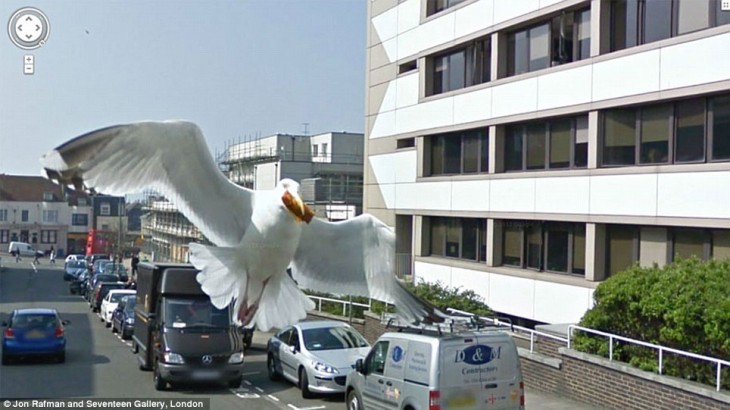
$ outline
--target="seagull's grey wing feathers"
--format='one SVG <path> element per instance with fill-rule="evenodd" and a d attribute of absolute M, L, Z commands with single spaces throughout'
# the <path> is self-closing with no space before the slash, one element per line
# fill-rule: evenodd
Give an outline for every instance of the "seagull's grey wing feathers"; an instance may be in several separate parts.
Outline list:
<path fill-rule="evenodd" d="M 350 220 L 332 223 L 318 219 L 303 227 L 299 245 L 292 263 L 294 277 L 302 288 L 307 288 L 331 293 L 367 296 L 396 305 L 399 314 L 409 322 L 419 321 L 426 317 L 439 317 L 432 306 L 418 298 L 397 281 L 394 275 L 395 249 L 395 234 L 387 225 L 369 214 L 364 214 Z"/>
<path fill-rule="evenodd" d="M 66 142 L 44 156 L 41 161 L 49 178 L 64 184 L 72 184 L 79 188 L 83 186 L 105 193 L 120 195 L 150 189 L 158 191 L 177 206 L 180 211 L 212 241 L 220 246 L 233 246 L 239 242 L 248 226 L 253 206 L 254 193 L 227 180 L 218 169 L 206 145 L 201 131 L 195 124 L 181 121 L 164 122 L 144 122 L 114 126 L 91 132 Z"/>

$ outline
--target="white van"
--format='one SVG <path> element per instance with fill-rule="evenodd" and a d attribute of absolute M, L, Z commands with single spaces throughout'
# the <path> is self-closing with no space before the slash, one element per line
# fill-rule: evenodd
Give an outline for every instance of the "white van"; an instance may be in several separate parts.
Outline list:
<path fill-rule="evenodd" d="M 9 246 L 8 253 L 12 253 L 14 251 L 19 252 L 21 256 L 26 256 L 35 257 L 38 251 L 31 245 L 27 243 L 23 242 L 17 242 L 13 241 L 15 242 L 10 242 Z"/>
<path fill-rule="evenodd" d="M 380 337 L 366 357 L 356 362 L 356 370 L 349 373 L 346 382 L 346 392 L 347 408 L 351 410 L 376 409 L 446 410 L 451 409 L 469 410 L 498 409 L 524 409 L 524 388 L 519 357 L 512 337 L 502 331 L 490 330 L 481 330 L 444 334 L 385 333 Z"/>

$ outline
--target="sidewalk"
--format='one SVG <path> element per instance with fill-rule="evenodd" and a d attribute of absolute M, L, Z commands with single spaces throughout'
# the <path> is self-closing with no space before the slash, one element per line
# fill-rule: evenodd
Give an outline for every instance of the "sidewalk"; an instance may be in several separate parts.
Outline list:
<path fill-rule="evenodd" d="M 582 403 L 553 394 L 544 392 L 527 387 L 525 388 L 526 410 L 600 410 L 601 408 Z M 255 331 L 253 337 L 251 349 L 265 351 L 267 342 L 274 332 L 267 332 Z"/>

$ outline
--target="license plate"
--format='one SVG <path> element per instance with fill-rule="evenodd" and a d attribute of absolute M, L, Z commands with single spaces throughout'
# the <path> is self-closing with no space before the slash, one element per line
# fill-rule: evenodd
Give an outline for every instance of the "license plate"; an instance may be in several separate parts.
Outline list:
<path fill-rule="evenodd" d="M 45 338 L 45 333 L 41 331 L 37 331 L 33 330 L 35 331 L 30 331 L 27 333 L 26 334 L 26 338 L 29 339 L 40 339 Z"/>
<path fill-rule="evenodd" d="M 220 377 L 220 373 L 218 371 L 210 370 L 197 370 L 192 373 L 193 378 L 200 380 L 209 380 L 216 379 Z"/>

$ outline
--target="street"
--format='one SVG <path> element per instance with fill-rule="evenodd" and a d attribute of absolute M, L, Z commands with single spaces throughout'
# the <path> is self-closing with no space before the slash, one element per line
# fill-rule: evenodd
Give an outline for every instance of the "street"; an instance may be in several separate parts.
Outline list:
<path fill-rule="evenodd" d="M 266 373 L 264 344 L 266 339 L 259 336 L 255 340 L 255 345 L 247 351 L 245 381 L 239 389 L 231 389 L 221 386 L 191 386 L 172 391 L 159 392 L 154 390 L 151 372 L 139 371 L 135 357 L 131 351 L 131 342 L 122 340 L 105 327 L 80 296 L 68 294 L 68 283 L 62 280 L 63 260 L 58 261 L 56 267 L 50 268 L 46 259 L 35 273 L 28 258 L 17 264 L 7 255 L 2 255 L 4 269 L 0 275 L 0 318 L 5 321 L 12 309 L 24 307 L 55 307 L 63 318 L 72 322 L 66 326 L 67 344 L 66 363 L 60 364 L 43 361 L 22 362 L 0 367 L 0 398 L 138 398 L 142 399 L 171 398 L 185 399 L 196 398 L 210 398 L 212 409 L 221 410 L 245 408 L 258 410 L 271 409 L 341 409 L 345 407 L 343 396 L 325 396 L 304 400 L 295 386 L 285 382 L 270 382 Z"/>
<path fill-rule="evenodd" d="M 253 346 L 246 352 L 244 380 L 239 389 L 231 389 L 221 386 L 196 386 L 180 387 L 173 391 L 156 391 L 153 386 L 152 373 L 139 370 L 136 357 L 131 351 L 131 340 L 123 341 L 102 324 L 97 314 L 92 313 L 86 301 L 77 295 L 70 295 L 67 282 L 63 281 L 62 259 L 52 268 L 45 258 L 35 272 L 29 257 L 16 264 L 7 254 L 2 254 L 4 270 L 0 271 L 0 320 L 5 320 L 13 309 L 31 307 L 48 307 L 57 309 L 62 318 L 71 322 L 66 328 L 67 344 L 66 363 L 60 364 L 43 361 L 28 361 L 0 367 L 0 399 L 15 398 L 112 398 L 145 399 L 168 398 L 181 399 L 210 398 L 210 409 L 223 410 L 244 408 L 255 410 L 281 409 L 294 410 L 345 409 L 343 395 L 320 395 L 313 399 L 302 399 L 298 388 L 287 382 L 271 382 L 266 373 L 265 344 L 271 333 L 255 332 Z M 591 409 L 592 407 L 556 397 L 552 395 L 526 389 L 526 404 L 528 409 L 556 410 L 561 409 Z"/>

